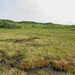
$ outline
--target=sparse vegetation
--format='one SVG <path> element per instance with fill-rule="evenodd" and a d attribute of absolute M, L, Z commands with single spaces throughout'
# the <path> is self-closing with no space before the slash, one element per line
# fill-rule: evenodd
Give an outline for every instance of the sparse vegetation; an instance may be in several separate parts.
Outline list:
<path fill-rule="evenodd" d="M 0 20 L 0 52 L 0 75 L 32 75 L 52 75 L 52 71 L 50 69 L 58 70 L 62 72 L 63 71 L 68 72 L 70 72 L 65 74 L 68 75 L 74 75 L 75 73 L 75 41 L 75 26 L 70 26 L 58 25 L 54 24 L 54 26 L 52 23 L 46 24 L 37 23 L 33 22 L 16 22 L 10 21 L 8 19 L 8 21 L 7 25 L 10 22 L 10 24 L 14 24 L 16 26 L 20 26 L 20 28 L 18 27 L 20 29 L 11 29 L 10 28 L 11 27 L 1 27 L 3 26 L 2 22 L 4 21 Z M 5 22 L 7 22 L 6 20 Z M 8 30 L 7 28 L 9 28 Z"/>

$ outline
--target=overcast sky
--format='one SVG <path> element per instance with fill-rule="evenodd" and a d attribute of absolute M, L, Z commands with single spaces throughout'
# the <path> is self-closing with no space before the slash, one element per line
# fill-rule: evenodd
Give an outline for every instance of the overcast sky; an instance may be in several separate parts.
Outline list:
<path fill-rule="evenodd" d="M 23 21 L 21 20 L 25 21 L 29 21 L 44 22 L 49 22 L 63 24 L 75 24 L 75 0 L 0 0 L 0 19 L 10 19 L 16 21 Z"/>

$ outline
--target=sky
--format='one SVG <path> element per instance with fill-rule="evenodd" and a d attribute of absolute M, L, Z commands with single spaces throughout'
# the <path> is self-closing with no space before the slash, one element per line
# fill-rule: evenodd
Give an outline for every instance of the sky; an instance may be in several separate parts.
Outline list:
<path fill-rule="evenodd" d="M 0 0 L 0 19 L 8 19 L 16 21 L 28 21 L 43 22 L 50 22 L 58 24 L 63 24 L 68 25 L 66 24 L 70 25 L 75 24 L 75 0 Z"/>

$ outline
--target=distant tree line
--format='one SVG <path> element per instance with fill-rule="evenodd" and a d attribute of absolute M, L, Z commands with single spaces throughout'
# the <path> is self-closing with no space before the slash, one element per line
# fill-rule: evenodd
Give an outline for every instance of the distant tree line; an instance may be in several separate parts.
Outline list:
<path fill-rule="evenodd" d="M 12 29 L 17 28 L 21 28 L 21 27 L 15 24 L 16 23 L 10 20 L 0 20 L 0 28 L 5 28 Z"/>
<path fill-rule="evenodd" d="M 25 28 L 23 29 L 28 28 L 36 28 L 49 29 L 68 29 L 75 30 L 75 25 L 62 25 L 50 23 L 40 23 L 27 21 L 15 22 L 11 20 L 2 20 L 1 18 L 0 23 L 0 28 L 6 28 L 10 29 L 21 28 Z"/>

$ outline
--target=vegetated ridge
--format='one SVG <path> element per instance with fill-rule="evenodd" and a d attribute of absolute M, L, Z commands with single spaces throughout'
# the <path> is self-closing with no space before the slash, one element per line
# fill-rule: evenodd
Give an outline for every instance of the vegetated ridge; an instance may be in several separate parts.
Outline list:
<path fill-rule="evenodd" d="M 64 29 L 68 29 L 75 30 L 75 25 L 62 25 L 50 23 L 39 23 L 35 22 L 27 21 L 16 22 L 11 20 L 2 20 L 1 18 L 0 23 L 0 28 L 6 28 L 10 29 L 21 28 L 23 29 L 28 28 L 35 28 L 48 29 L 60 29 L 58 28 Z"/>

